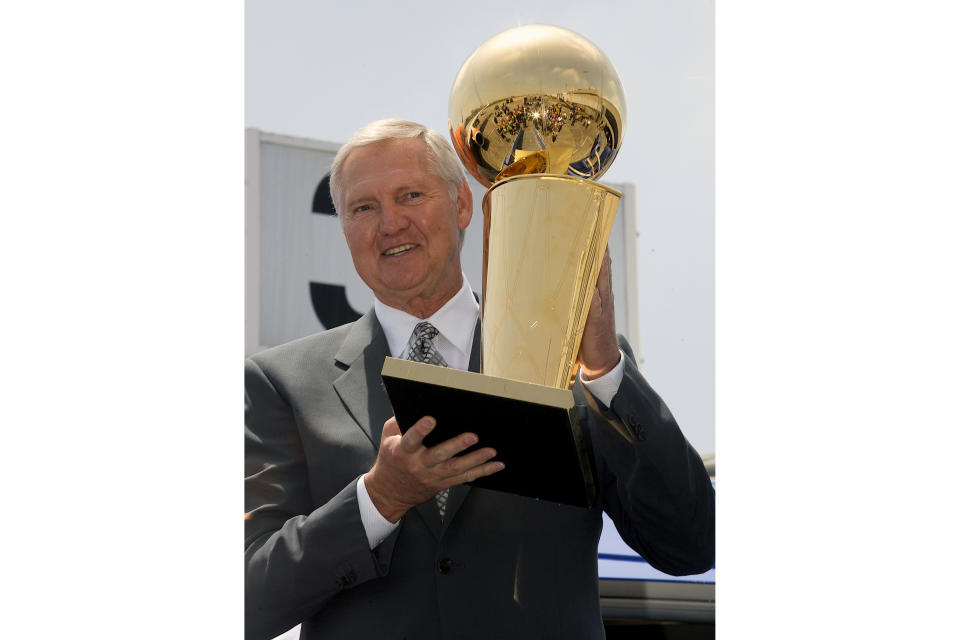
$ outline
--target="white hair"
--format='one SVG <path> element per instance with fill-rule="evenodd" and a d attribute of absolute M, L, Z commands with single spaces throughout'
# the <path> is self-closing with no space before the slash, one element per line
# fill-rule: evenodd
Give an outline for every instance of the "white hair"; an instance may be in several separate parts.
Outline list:
<path fill-rule="evenodd" d="M 449 141 L 442 135 L 420 124 L 410 121 L 398 119 L 383 119 L 371 123 L 361 128 L 340 148 L 333 161 L 330 173 L 330 191 L 337 212 L 342 215 L 342 193 L 341 176 L 342 166 L 351 152 L 356 148 L 389 140 L 421 137 L 427 146 L 428 158 L 433 172 L 445 182 L 452 201 L 456 201 L 458 191 L 466 178 L 466 173 L 457 155 Z"/>

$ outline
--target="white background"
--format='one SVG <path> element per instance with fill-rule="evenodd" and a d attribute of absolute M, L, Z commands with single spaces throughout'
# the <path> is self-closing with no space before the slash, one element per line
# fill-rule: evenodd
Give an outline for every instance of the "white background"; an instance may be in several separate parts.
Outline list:
<path fill-rule="evenodd" d="M 4 302 L 2 515 L 4 637 L 233 638 L 242 637 L 242 438 L 238 354 L 243 343 L 243 12 L 236 2 L 170 2 L 160 5 L 116 1 L 7 3 L 0 12 L 0 62 L 4 84 L 0 254 Z M 953 3 L 724 2 L 717 16 L 717 445 L 723 489 L 718 503 L 718 638 L 938 637 L 950 632 L 958 570 L 956 504 L 957 404 L 960 314 L 956 298 L 959 149 L 956 14 Z M 466 18 L 437 11 L 423 13 L 427 28 L 451 30 Z"/>

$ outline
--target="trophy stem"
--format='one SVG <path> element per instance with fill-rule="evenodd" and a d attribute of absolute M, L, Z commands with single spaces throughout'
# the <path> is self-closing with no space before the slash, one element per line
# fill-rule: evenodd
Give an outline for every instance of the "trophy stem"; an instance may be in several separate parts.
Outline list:
<path fill-rule="evenodd" d="M 484 252 L 482 337 L 482 365 L 484 374 L 563 389 L 570 388 L 585 323 L 606 246 L 622 194 L 604 185 L 563 175 L 535 174 L 506 178 L 494 184 L 484 196 Z"/>

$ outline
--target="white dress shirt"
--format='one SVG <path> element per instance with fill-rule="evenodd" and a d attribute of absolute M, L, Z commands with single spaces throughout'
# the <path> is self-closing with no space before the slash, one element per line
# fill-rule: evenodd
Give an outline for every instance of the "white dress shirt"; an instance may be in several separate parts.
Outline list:
<path fill-rule="evenodd" d="M 374 311 L 386 337 L 391 355 L 397 358 L 406 358 L 409 347 L 409 340 L 417 324 L 426 320 L 440 332 L 434 342 L 449 367 L 464 370 L 468 369 L 475 330 L 480 309 L 464 273 L 462 287 L 456 295 L 430 317 L 421 319 L 375 300 Z M 370 548 L 375 548 L 399 526 L 399 522 L 391 523 L 381 515 L 370 498 L 361 475 L 357 483 L 357 495 L 361 518 Z M 609 406 L 622 380 L 623 370 L 623 356 L 622 351 L 620 360 L 613 370 L 594 380 L 585 380 L 581 373 L 580 380 L 595 398 Z"/>

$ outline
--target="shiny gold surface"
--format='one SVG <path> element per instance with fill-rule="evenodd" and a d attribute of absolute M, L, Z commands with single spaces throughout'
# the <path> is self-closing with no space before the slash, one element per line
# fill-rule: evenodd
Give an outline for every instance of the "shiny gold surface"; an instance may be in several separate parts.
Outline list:
<path fill-rule="evenodd" d="M 483 374 L 559 388 L 569 388 L 591 298 L 621 195 L 618 191 L 593 182 L 557 175 L 523 175 L 501 180 L 488 190 L 483 201 L 485 224 L 482 339 Z"/>
<path fill-rule="evenodd" d="M 609 59 L 587 39 L 565 28 L 543 25 L 527 25 L 502 32 L 481 45 L 464 63 L 451 90 L 449 106 L 451 140 L 467 170 L 489 189 L 484 199 L 484 265 L 482 339 L 483 374 L 562 389 L 570 388 L 589 305 L 621 194 L 594 181 L 611 165 L 621 145 L 625 126 L 625 100 L 618 74 Z"/>
<path fill-rule="evenodd" d="M 610 165 L 620 148 L 625 126 L 625 99 L 619 76 L 609 59 L 586 38 L 566 29 L 545 25 L 525 25 L 502 32 L 481 45 L 462 66 L 451 91 L 449 103 L 449 127 L 454 146 L 468 171 L 488 188 L 499 178 L 528 173 L 554 173 L 594 179 L 602 175 Z"/>

